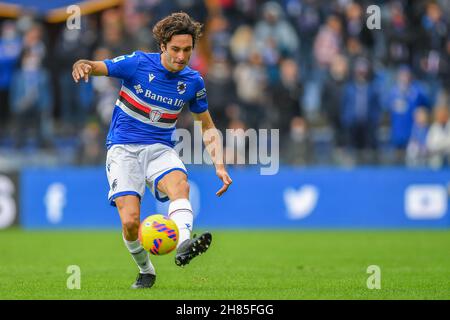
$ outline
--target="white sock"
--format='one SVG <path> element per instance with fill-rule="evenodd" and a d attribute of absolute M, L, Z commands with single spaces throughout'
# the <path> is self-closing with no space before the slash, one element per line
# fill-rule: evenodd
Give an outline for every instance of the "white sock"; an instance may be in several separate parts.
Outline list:
<path fill-rule="evenodd" d="M 149 254 L 142 246 L 139 240 L 140 239 L 138 239 L 134 241 L 129 241 L 127 240 L 123 237 L 124 242 L 129 251 L 130 252 L 140 271 L 140 273 L 146 273 L 155 274 L 155 270 L 150 260 Z"/>
<path fill-rule="evenodd" d="M 193 223 L 193 214 L 191 205 L 189 199 L 178 199 L 171 202 L 169 206 L 168 213 L 169 218 L 173 220 L 177 226 L 179 231 L 179 239 L 177 245 L 177 249 L 181 243 L 189 238 L 190 240 Z"/>

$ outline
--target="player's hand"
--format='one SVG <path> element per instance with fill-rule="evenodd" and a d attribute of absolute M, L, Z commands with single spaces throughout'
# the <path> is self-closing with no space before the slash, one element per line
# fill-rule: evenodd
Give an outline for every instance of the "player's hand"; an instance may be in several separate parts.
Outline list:
<path fill-rule="evenodd" d="M 92 66 L 86 63 L 82 62 L 76 62 L 73 66 L 73 70 L 72 75 L 75 82 L 78 83 L 79 80 L 84 78 L 85 82 L 89 82 L 89 75 L 91 74 L 92 70 Z"/>
<path fill-rule="evenodd" d="M 220 169 L 216 170 L 216 175 L 222 180 L 223 184 L 223 185 L 220 190 L 216 192 L 216 195 L 220 197 L 223 193 L 225 193 L 231 184 L 232 182 L 232 180 L 225 169 Z"/>

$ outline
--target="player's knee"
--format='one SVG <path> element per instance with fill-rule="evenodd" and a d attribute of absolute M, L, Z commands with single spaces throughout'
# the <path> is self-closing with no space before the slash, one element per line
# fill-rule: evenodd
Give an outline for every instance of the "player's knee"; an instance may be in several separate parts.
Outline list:
<path fill-rule="evenodd" d="M 140 222 L 139 223 L 139 218 L 135 215 L 126 215 L 128 216 L 124 216 L 122 220 L 122 225 L 125 232 L 131 235 L 135 235 L 138 233 Z"/>
<path fill-rule="evenodd" d="M 189 184 L 186 180 L 182 180 L 179 185 L 179 188 L 180 192 L 188 195 L 190 190 L 190 188 Z"/>
<path fill-rule="evenodd" d="M 122 223 L 123 228 L 125 233 L 133 235 L 138 233 L 139 226 L 140 223 L 139 218 L 139 213 L 138 209 L 133 206 L 128 204 L 119 197 L 116 201 L 116 205 L 119 211 L 121 217 Z"/>
<path fill-rule="evenodd" d="M 176 184 L 175 184 L 170 192 L 169 197 L 171 200 L 179 198 L 188 198 L 190 189 L 189 183 L 185 180 L 181 180 Z"/>

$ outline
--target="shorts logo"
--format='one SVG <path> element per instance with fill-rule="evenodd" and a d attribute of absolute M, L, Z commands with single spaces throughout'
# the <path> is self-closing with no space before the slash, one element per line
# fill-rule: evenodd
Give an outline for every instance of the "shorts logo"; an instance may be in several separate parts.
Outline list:
<path fill-rule="evenodd" d="M 177 85 L 177 90 L 179 94 L 184 94 L 186 90 L 186 83 L 182 81 L 179 81 Z"/>
<path fill-rule="evenodd" d="M 116 189 L 118 184 L 118 180 L 116 179 L 115 178 L 111 186 L 111 188 L 114 192 Z"/>
<path fill-rule="evenodd" d="M 156 110 L 152 110 L 149 114 L 149 118 L 152 122 L 156 122 L 161 118 L 162 114 L 160 111 Z"/>

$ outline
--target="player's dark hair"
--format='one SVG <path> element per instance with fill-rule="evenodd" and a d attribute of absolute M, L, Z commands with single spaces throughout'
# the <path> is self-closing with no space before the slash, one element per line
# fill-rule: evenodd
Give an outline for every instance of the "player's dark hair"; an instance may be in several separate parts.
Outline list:
<path fill-rule="evenodd" d="M 160 47 L 162 43 L 165 46 L 171 39 L 173 35 L 191 34 L 193 41 L 193 47 L 202 34 L 201 30 L 203 26 L 202 24 L 194 20 L 187 14 L 183 12 L 178 12 L 170 15 L 161 20 L 154 26 L 153 30 L 153 34 Z"/>

